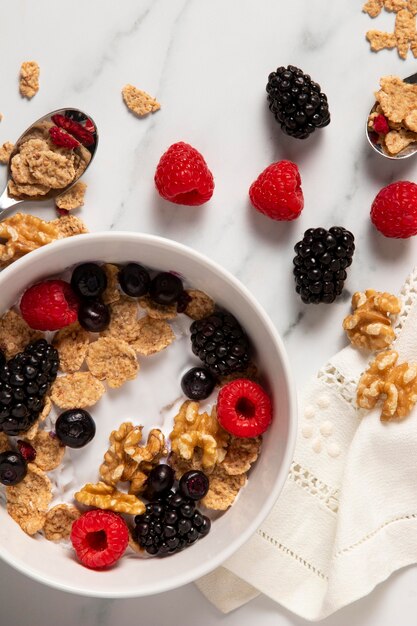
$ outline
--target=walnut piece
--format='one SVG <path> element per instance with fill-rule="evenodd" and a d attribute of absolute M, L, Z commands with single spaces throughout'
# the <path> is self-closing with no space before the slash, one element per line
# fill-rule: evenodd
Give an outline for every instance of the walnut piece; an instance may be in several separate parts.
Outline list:
<path fill-rule="evenodd" d="M 115 488 L 102 482 L 96 484 L 88 483 L 78 492 L 74 493 L 74 498 L 79 502 L 86 505 L 121 513 L 136 515 L 140 515 L 144 513 L 146 509 L 145 504 L 134 495 L 121 492 Z"/>
<path fill-rule="evenodd" d="M 409 414 L 417 400 L 417 364 L 403 363 L 397 366 L 398 352 L 389 350 L 378 354 L 374 360 L 360 378 L 357 390 L 357 403 L 359 407 L 370 410 L 374 408 L 381 397 L 385 397 L 382 407 L 381 416 L 381 421 L 398 420 L 405 417 Z"/>
<path fill-rule="evenodd" d="M 359 348 L 375 351 L 381 350 L 387 348 L 395 338 L 395 333 L 392 327 L 393 318 L 401 311 L 401 301 L 395 296 L 391 294 L 368 289 L 364 292 L 357 292 L 352 295 L 352 304 L 353 314 L 347 316 L 343 322 L 343 326 L 352 345 Z"/>
<path fill-rule="evenodd" d="M 5 241 L 0 246 L 0 267 L 7 265 L 26 254 L 59 238 L 59 232 L 54 224 L 43 220 L 31 215 L 18 213 L 0 222 L 0 239 Z"/>
<path fill-rule="evenodd" d="M 199 413 L 199 402 L 187 401 L 182 404 L 178 414 L 174 417 L 174 426 L 170 436 L 172 447 L 172 451 L 177 454 L 185 460 L 191 460 L 197 447 L 203 450 L 202 462 L 203 469 L 210 469 L 223 460 L 226 453 L 226 449 L 229 439 L 229 435 L 221 427 L 218 421 L 215 408 L 214 407 L 210 415 L 207 412 Z"/>
<path fill-rule="evenodd" d="M 158 428 L 150 431 L 146 445 L 142 446 L 139 445 L 142 439 L 143 426 L 135 426 L 129 422 L 123 422 L 118 430 L 113 430 L 109 438 L 110 446 L 104 456 L 104 460 L 100 468 L 100 475 L 103 481 L 112 486 L 116 485 L 119 481 L 131 483 L 129 493 L 141 493 L 145 488 L 147 477 L 152 468 L 156 466 L 162 457 L 167 455 L 164 436 Z"/>

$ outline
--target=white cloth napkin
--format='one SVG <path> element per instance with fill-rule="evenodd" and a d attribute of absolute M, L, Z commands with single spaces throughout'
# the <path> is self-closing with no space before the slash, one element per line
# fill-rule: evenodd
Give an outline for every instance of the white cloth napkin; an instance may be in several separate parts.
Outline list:
<path fill-rule="evenodd" d="M 360 411 L 354 406 L 358 379 L 372 356 L 365 355 L 350 346 L 340 352 L 323 367 L 302 395 L 299 404 L 299 428 L 295 455 L 286 484 L 272 512 L 251 540 L 217 570 L 197 581 L 197 585 L 206 597 L 224 612 L 229 612 L 262 593 L 305 619 L 319 620 L 365 595 L 399 568 L 417 562 L 417 405 L 409 416 L 401 422 L 381 423 L 379 409 L 369 412 Z M 400 354 L 399 362 L 417 362 L 417 267 L 402 288 L 403 309 L 396 323 L 396 340 L 393 346 Z"/>

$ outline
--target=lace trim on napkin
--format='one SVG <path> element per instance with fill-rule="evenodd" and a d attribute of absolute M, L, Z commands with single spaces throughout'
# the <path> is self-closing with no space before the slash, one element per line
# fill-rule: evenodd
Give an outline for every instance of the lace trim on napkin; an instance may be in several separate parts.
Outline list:
<path fill-rule="evenodd" d="M 307 469 L 301 466 L 299 463 L 293 462 L 289 472 L 289 478 L 295 482 L 298 485 L 307 491 L 314 497 L 318 498 L 328 509 L 334 513 L 337 513 L 339 504 L 339 489 L 337 489 L 328 485 L 316 477 Z"/>
<path fill-rule="evenodd" d="M 401 290 L 400 294 L 403 304 L 403 308 L 394 325 L 394 329 L 397 337 L 401 332 L 410 311 L 413 307 L 417 298 L 417 266 L 408 277 Z"/>

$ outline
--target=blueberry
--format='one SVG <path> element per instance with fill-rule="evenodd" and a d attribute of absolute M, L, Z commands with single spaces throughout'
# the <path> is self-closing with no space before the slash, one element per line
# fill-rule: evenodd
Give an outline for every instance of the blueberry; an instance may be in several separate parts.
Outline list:
<path fill-rule="evenodd" d="M 18 452 L 10 451 L 6 451 L 0 454 L 0 481 L 3 485 L 10 486 L 18 484 L 26 476 L 27 470 L 27 464 L 23 456 Z"/>
<path fill-rule="evenodd" d="M 110 311 L 108 306 L 99 300 L 94 300 L 90 301 L 81 302 L 78 313 L 78 319 L 81 326 L 86 330 L 90 332 L 101 332 L 107 329 L 110 323 Z"/>
<path fill-rule="evenodd" d="M 72 448 L 79 448 L 83 447 L 93 439 L 96 429 L 95 423 L 90 414 L 86 411 L 82 409 L 72 409 L 64 412 L 58 417 L 55 426 L 56 434 L 59 440 L 65 445 Z"/>
<path fill-rule="evenodd" d="M 182 281 L 176 275 L 166 272 L 159 273 L 151 282 L 149 291 L 151 299 L 157 303 L 164 305 L 168 305 L 176 303 L 180 297 L 183 291 Z"/>
<path fill-rule="evenodd" d="M 174 471 L 168 464 L 160 464 L 150 471 L 147 481 L 147 489 L 152 497 L 166 493 L 170 490 L 174 483 Z"/>
<path fill-rule="evenodd" d="M 135 263 L 130 263 L 125 266 L 122 269 L 119 273 L 119 282 L 122 289 L 128 296 L 135 297 L 139 297 L 148 293 L 150 282 L 150 277 L 148 271 L 140 265 Z"/>
<path fill-rule="evenodd" d="M 182 378 L 181 383 L 181 387 L 185 395 L 192 400 L 202 400 L 208 398 L 214 389 L 216 382 L 215 378 L 208 368 L 200 367 L 194 367 L 186 372 Z"/>
<path fill-rule="evenodd" d="M 75 268 L 71 278 L 71 286 L 78 295 L 83 298 L 96 298 L 102 294 L 106 288 L 107 284 L 107 278 L 103 269 L 98 265 L 94 263 L 85 263 Z"/>
<path fill-rule="evenodd" d="M 179 483 L 179 489 L 182 495 L 193 500 L 200 500 L 207 494 L 209 487 L 209 481 L 207 477 L 203 472 L 196 470 L 190 470 L 183 475 Z"/>

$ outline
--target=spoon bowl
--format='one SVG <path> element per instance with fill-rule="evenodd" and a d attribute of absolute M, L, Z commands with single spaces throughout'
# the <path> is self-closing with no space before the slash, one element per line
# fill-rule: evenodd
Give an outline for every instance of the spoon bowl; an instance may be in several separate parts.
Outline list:
<path fill-rule="evenodd" d="M 10 156 L 8 165 L 6 186 L 0 198 L 0 220 L 4 219 L 16 205 L 26 201 L 38 201 L 53 199 L 70 189 L 81 177 L 86 171 L 91 164 L 97 148 L 98 142 L 98 133 L 96 125 L 91 117 L 79 110 L 74 108 L 66 108 L 53 111 L 40 118 L 24 131 L 24 132 L 18 139 Z M 47 194 L 35 196 L 13 197 L 9 192 L 9 182 L 13 179 L 11 169 L 11 162 L 14 156 L 18 153 L 21 146 L 24 142 L 32 138 L 42 137 L 42 133 L 48 133 L 47 128 L 55 125 L 56 116 L 60 116 L 65 119 L 64 124 L 74 122 L 82 126 L 90 134 L 88 145 L 84 145 L 80 142 L 80 146 L 74 149 L 74 153 L 78 155 L 85 166 L 78 169 L 75 177 L 67 186 L 60 188 L 51 188 Z"/>
<path fill-rule="evenodd" d="M 409 158 L 417 153 L 417 141 L 412 143 L 395 155 L 390 155 L 385 152 L 383 146 L 377 142 L 377 134 L 369 130 L 368 125 L 368 121 L 369 115 L 375 111 L 378 104 L 376 101 L 368 115 L 365 126 L 365 133 L 369 144 L 375 152 L 387 159 L 392 160 L 401 160 Z M 404 82 L 410 84 L 417 84 L 417 73 L 403 79 Z"/>

